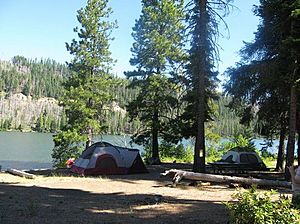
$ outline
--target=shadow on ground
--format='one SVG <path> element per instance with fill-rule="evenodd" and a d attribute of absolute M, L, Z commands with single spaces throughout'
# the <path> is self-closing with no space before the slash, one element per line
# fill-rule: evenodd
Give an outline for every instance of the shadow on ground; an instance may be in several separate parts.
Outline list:
<path fill-rule="evenodd" d="M 161 178 L 160 173 L 162 173 L 170 169 L 178 169 L 191 170 L 192 166 L 191 164 L 185 164 L 165 163 L 167 164 L 157 165 L 151 165 L 147 166 L 148 173 L 131 174 L 127 175 L 106 175 L 92 176 L 98 178 L 99 177 L 116 180 L 127 182 L 129 182 L 132 180 L 149 180 L 151 181 L 156 180 L 159 182 L 164 180 L 168 180 L 171 184 L 171 179 L 169 178 Z M 82 177 L 82 175 L 75 174 L 71 172 L 70 171 L 69 169 L 61 168 L 59 169 L 54 169 L 36 170 L 32 170 L 28 171 L 29 173 L 46 177 L 57 176 L 66 177 L 70 176 L 75 177 Z"/>
<path fill-rule="evenodd" d="M 197 200 L 191 200 L 181 199 L 152 194 L 125 194 L 122 192 L 113 193 L 109 194 L 95 193 L 79 190 L 65 189 L 53 189 L 33 186 L 29 187 L 6 184 L 0 184 L 0 223 L 6 224 L 15 223 L 32 223 L 36 224 L 61 223 L 121 223 L 183 223 L 187 224 L 192 223 L 208 223 L 212 224 L 217 223 L 227 223 L 227 213 L 224 205 L 216 202 Z"/>
<path fill-rule="evenodd" d="M 172 177 L 161 177 L 160 174 L 170 169 L 178 169 L 182 170 L 191 171 L 192 169 L 192 164 L 174 163 L 164 163 L 160 165 L 148 165 L 147 168 L 149 173 L 140 174 L 120 175 L 107 175 L 93 176 L 98 177 L 115 180 L 128 183 L 135 183 L 132 181 L 141 180 L 147 180 L 151 181 L 155 180 L 158 183 L 162 183 L 165 185 L 172 183 Z M 254 178 L 277 180 L 284 181 L 284 174 L 280 172 L 274 172 L 266 171 L 268 172 L 263 172 L 251 171 L 253 172 L 241 173 L 217 173 L 217 175 L 224 175 Z M 30 173 L 47 177 L 52 176 L 70 176 L 81 177 L 81 175 L 71 173 L 69 169 L 48 169 L 44 170 L 29 171 Z M 241 185 L 241 187 L 249 188 L 250 186 L 245 185 Z M 259 188 L 268 189 L 271 187 L 260 187 Z M 194 181 L 186 181 L 188 184 Z M 213 173 L 208 169 L 208 173 Z M 282 189 L 283 192 L 288 189 Z M 278 190 L 281 191 L 280 187 Z"/>

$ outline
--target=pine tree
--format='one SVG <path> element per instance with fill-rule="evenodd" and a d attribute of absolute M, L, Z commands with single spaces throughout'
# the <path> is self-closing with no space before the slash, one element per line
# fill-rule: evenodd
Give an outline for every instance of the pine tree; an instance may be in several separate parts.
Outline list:
<path fill-rule="evenodd" d="M 228 93 L 234 96 L 234 100 L 239 101 L 244 101 L 247 105 L 245 112 L 249 111 L 253 108 L 260 109 L 256 113 L 259 119 L 263 124 L 263 133 L 269 137 L 279 133 L 280 137 L 280 143 L 276 168 L 280 169 L 283 165 L 283 160 L 284 140 L 287 127 L 287 123 L 289 123 L 289 137 L 287 153 L 287 166 L 292 165 L 294 160 L 294 151 L 296 124 L 296 110 L 297 96 L 299 92 L 298 88 L 299 70 L 297 63 L 299 59 L 299 30 L 300 18 L 296 11 L 300 9 L 300 1 L 278 0 L 262 0 L 260 5 L 255 10 L 255 14 L 261 17 L 261 22 L 256 32 L 255 39 L 252 43 L 247 43 L 241 52 L 244 60 L 235 68 L 228 69 L 230 80 L 227 84 Z M 246 114 L 249 120 L 252 117 Z"/>
<path fill-rule="evenodd" d="M 192 32 L 192 38 L 189 63 L 187 67 L 188 72 L 187 81 L 187 85 L 188 93 L 185 97 L 187 104 L 185 111 L 182 116 L 183 123 L 182 130 L 184 137 L 195 137 L 194 160 L 193 171 L 198 172 L 205 172 L 205 130 L 204 125 L 210 118 L 210 108 L 208 104 L 208 100 L 216 96 L 215 91 L 217 81 L 217 72 L 215 68 L 215 64 L 218 60 L 218 46 L 216 42 L 219 34 L 218 29 L 218 24 L 224 19 L 220 19 L 227 15 L 229 7 L 230 0 L 215 0 L 211 1 L 203 0 L 195 0 L 191 2 L 192 8 L 189 21 Z M 218 14 L 218 11 L 223 13 L 223 15 Z"/>
<path fill-rule="evenodd" d="M 104 107 L 108 105 L 112 97 L 110 90 L 113 78 L 110 74 L 111 66 L 113 62 L 109 48 L 109 41 L 112 40 L 111 35 L 112 29 L 116 27 L 116 23 L 109 21 L 109 16 L 112 11 L 107 5 L 109 0 L 88 0 L 86 7 L 79 10 L 77 18 L 82 28 L 75 27 L 74 31 L 78 36 L 79 40 L 73 39 L 70 44 L 66 43 L 66 47 L 70 54 L 74 56 L 72 60 L 68 65 L 72 73 L 65 85 L 66 92 L 62 100 L 65 107 L 67 118 L 67 124 L 64 128 L 64 131 L 55 136 L 54 140 L 55 146 L 52 156 L 57 164 L 61 163 L 66 157 L 78 152 L 83 140 L 86 142 L 86 147 L 90 146 L 94 134 L 98 134 L 103 132 L 105 128 L 105 120 Z M 58 153 L 60 152 L 69 150 L 69 153 Z M 78 147 L 73 148 L 76 144 Z"/>
<path fill-rule="evenodd" d="M 136 66 L 138 71 L 126 73 L 127 77 L 133 79 L 135 86 L 140 86 L 140 92 L 136 99 L 131 102 L 128 107 L 129 114 L 132 120 L 138 118 L 143 124 L 143 128 L 134 135 L 134 139 L 136 143 L 150 144 L 152 149 L 152 159 L 153 163 L 159 163 L 158 137 L 163 135 L 163 130 L 168 120 L 167 116 L 174 102 L 175 92 L 175 85 L 170 82 L 169 78 L 176 73 L 180 65 L 185 60 L 185 54 L 183 50 L 184 24 L 183 25 L 184 15 L 184 7 L 183 0 L 142 0 L 142 13 L 134 26 L 132 35 L 135 41 L 131 50 L 134 56 L 130 59 L 131 65 Z"/>
<path fill-rule="evenodd" d="M 289 66 L 290 70 L 289 76 L 290 90 L 290 97 L 289 120 L 289 134 L 288 138 L 287 151 L 286 166 L 288 167 L 294 165 L 294 154 L 296 129 L 297 115 L 297 101 L 298 103 L 297 95 L 299 95 L 299 84 L 298 84 L 300 76 L 300 70 L 299 66 L 300 56 L 300 0 L 296 0 L 291 2 L 289 1 L 286 2 L 286 5 L 288 5 L 289 13 L 287 20 L 290 21 L 290 26 L 289 35 L 285 40 L 283 44 L 286 49 L 288 53 L 286 54 L 290 57 L 291 62 Z M 290 179 L 290 175 L 287 168 L 286 170 L 286 179 Z M 300 149 L 298 149 L 298 162 L 300 162 L 299 156 L 300 152 Z"/>

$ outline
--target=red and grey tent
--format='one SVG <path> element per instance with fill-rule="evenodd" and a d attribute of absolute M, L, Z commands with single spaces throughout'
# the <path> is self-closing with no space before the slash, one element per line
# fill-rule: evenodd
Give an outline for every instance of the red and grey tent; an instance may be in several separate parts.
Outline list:
<path fill-rule="evenodd" d="M 71 169 L 72 172 L 85 175 L 90 175 L 113 174 L 123 174 L 144 173 L 148 172 L 142 160 L 138 150 L 116 146 L 106 142 L 98 142 L 85 149 L 81 155 L 75 162 Z"/>

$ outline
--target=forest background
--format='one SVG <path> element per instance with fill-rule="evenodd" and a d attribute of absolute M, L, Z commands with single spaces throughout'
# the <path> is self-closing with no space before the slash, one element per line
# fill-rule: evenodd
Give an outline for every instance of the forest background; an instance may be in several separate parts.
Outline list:
<path fill-rule="evenodd" d="M 13 129 L 57 132 L 66 125 L 66 121 L 71 121 L 65 118 L 64 110 L 57 101 L 62 97 L 61 88 L 63 83 L 68 80 L 72 79 L 72 63 L 68 63 L 71 70 L 49 59 L 39 61 L 35 60 L 27 59 L 21 56 L 16 56 L 9 62 L 1 61 L 1 94 L 2 108 L 1 127 L 5 130 Z M 227 107 L 230 101 L 235 103 L 231 98 L 222 96 L 218 93 L 219 97 L 214 97 L 210 100 L 206 102 L 209 108 L 209 121 L 206 126 L 206 137 L 215 134 L 224 137 L 242 135 L 249 133 L 253 135 L 264 133 L 266 127 L 264 123 L 260 123 L 255 117 L 245 118 L 245 113 L 248 108 L 245 108 L 245 101 L 240 104 L 230 104 L 233 111 L 229 111 Z M 116 84 L 112 85 L 109 91 L 113 98 L 110 103 L 103 106 L 104 116 L 101 124 L 104 128 L 101 133 L 119 134 L 124 133 L 132 134 L 137 132 L 145 124 L 142 120 L 136 119 L 129 121 L 126 111 L 128 103 L 134 101 L 139 93 L 143 90 L 138 87 L 132 88 L 125 88 L 132 85 L 131 81 L 116 77 L 111 80 Z M 231 95 L 247 101 L 247 93 L 241 97 L 233 90 L 237 89 L 231 83 L 240 84 L 233 79 L 241 71 L 236 69 L 229 69 L 227 72 L 232 79 L 227 84 L 227 92 L 231 92 Z M 251 108 L 250 115 L 255 115 L 259 107 L 250 99 Z M 76 53 L 76 49 L 72 50 L 73 43 L 67 47 L 71 54 Z M 215 76 L 215 71 L 210 68 L 209 79 Z M 256 7 L 256 14 L 263 17 L 261 9 Z M 79 38 L 84 38 L 84 33 L 79 34 Z M 225 120 L 232 114 L 233 119 Z M 22 107 L 14 108 L 17 105 L 22 105 Z M 247 127 L 240 124 L 242 123 L 247 124 Z M 270 131 L 267 136 L 270 137 Z M 75 32 L 79 31 L 74 29 Z"/>
<path fill-rule="evenodd" d="M 59 106 L 59 99 L 62 95 L 63 83 L 70 73 L 66 65 L 57 62 L 51 59 L 28 59 L 22 56 L 14 56 L 11 61 L 0 61 L 0 129 L 3 131 L 17 130 L 22 131 L 53 132 L 58 132 L 65 123 L 65 117 L 63 107 Z M 131 122 L 126 111 L 126 105 L 136 97 L 138 92 L 138 88 L 128 88 L 130 81 L 125 78 L 114 77 L 115 81 L 122 83 L 116 87 L 110 90 L 114 98 L 113 103 L 108 106 L 113 109 L 107 114 L 106 125 L 108 127 L 105 134 L 114 134 L 118 135 L 127 134 L 132 134 L 139 129 L 141 124 L 139 121 Z M 245 128 L 248 131 L 257 130 L 253 132 L 259 134 L 259 124 L 253 122 L 248 129 L 240 123 L 240 118 L 238 113 L 227 106 L 230 101 L 230 97 L 224 97 L 220 91 L 220 99 L 214 101 L 214 120 L 208 126 L 211 132 L 224 137 L 230 137 L 245 133 Z"/>

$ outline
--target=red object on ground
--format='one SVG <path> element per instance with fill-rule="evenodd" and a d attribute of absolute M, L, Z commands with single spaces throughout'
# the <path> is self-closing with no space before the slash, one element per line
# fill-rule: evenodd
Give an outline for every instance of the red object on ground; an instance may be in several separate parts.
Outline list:
<path fill-rule="evenodd" d="M 70 158 L 66 161 L 67 167 L 67 168 L 71 168 L 74 164 L 74 160 L 76 160 L 74 158 Z"/>

